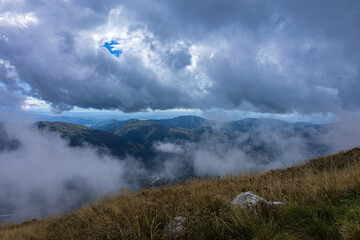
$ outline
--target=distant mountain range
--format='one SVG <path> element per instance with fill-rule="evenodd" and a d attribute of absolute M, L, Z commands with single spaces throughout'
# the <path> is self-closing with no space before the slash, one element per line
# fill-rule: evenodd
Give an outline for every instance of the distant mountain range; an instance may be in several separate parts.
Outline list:
<path fill-rule="evenodd" d="M 320 146 L 316 139 L 319 135 L 326 133 L 329 129 L 331 125 L 322 125 L 307 123 L 291 123 L 280 120 L 260 118 L 249 118 L 235 121 L 223 122 L 218 122 L 195 116 L 181 116 L 170 119 L 152 120 L 143 120 L 131 119 L 123 121 L 111 120 L 98 123 L 91 125 L 92 128 L 107 131 L 131 141 L 141 144 L 149 146 L 156 141 L 163 141 L 168 140 L 172 141 L 183 140 L 187 140 L 197 142 L 203 134 L 221 137 L 227 136 L 228 140 L 235 139 L 246 134 L 249 143 L 258 138 L 260 133 L 273 133 L 279 134 L 285 138 L 293 137 L 301 137 L 312 147 L 317 148 L 314 150 L 319 150 Z M 324 148 L 320 151 L 324 153 Z"/>
<path fill-rule="evenodd" d="M 150 147 L 151 147 L 154 142 L 159 141 L 170 141 L 187 140 L 191 140 L 193 134 L 189 130 L 164 124 L 149 121 L 133 120 L 134 121 L 129 121 L 124 124 L 113 132 L 115 135 L 120 136 L 131 141 Z"/>
<path fill-rule="evenodd" d="M 168 125 L 181 128 L 188 129 L 193 129 L 203 127 L 209 127 L 215 124 L 215 121 L 205 119 L 200 117 L 194 116 L 180 116 L 178 117 L 173 118 L 169 119 L 151 120 L 149 120 L 149 121 Z"/>
<path fill-rule="evenodd" d="M 96 147 L 101 151 L 109 151 L 112 155 L 122 158 L 128 155 L 141 160 L 148 169 L 152 169 L 160 167 L 165 158 L 154 148 L 154 144 L 167 142 L 179 144 L 187 143 L 191 143 L 195 145 L 203 144 L 204 139 L 213 139 L 217 142 L 224 143 L 233 148 L 240 149 L 252 158 L 267 162 L 280 157 L 283 151 L 276 138 L 285 139 L 300 139 L 303 144 L 302 151 L 306 152 L 308 157 L 314 157 L 328 153 L 328 147 L 319 140 L 319 136 L 326 133 L 330 127 L 329 125 L 319 125 L 307 123 L 291 123 L 275 119 L 253 118 L 244 119 L 236 121 L 222 122 L 217 122 L 194 116 L 181 116 L 170 119 L 152 120 L 146 120 L 130 119 L 123 121 L 113 119 L 93 124 L 89 127 L 77 124 L 64 122 L 56 122 L 40 121 L 33 125 L 44 131 L 50 131 L 59 133 L 61 137 L 68 139 L 70 146 L 81 146 L 86 143 Z M 16 139 L 8 139 L 4 131 L 0 129 L 0 134 L 3 136 L 0 141 L 0 150 L 15 148 L 17 144 Z M 184 160 L 190 156 L 183 156 Z"/>
<path fill-rule="evenodd" d="M 189 129 L 193 129 L 207 126 L 208 128 L 216 122 L 199 117 L 195 116 L 180 116 L 175 118 L 167 119 L 155 119 L 145 120 L 148 122 L 158 123 L 180 128 Z M 121 121 L 116 119 L 113 119 L 109 120 L 100 122 L 90 125 L 90 127 L 110 132 L 113 132 L 119 128 L 123 125 L 128 122 L 134 121 L 140 119 L 130 119 Z"/>
<path fill-rule="evenodd" d="M 70 146 L 81 146 L 86 143 L 101 149 L 105 148 L 109 150 L 111 154 L 121 158 L 129 155 L 142 160 L 147 168 L 151 168 L 155 167 L 153 162 L 150 161 L 155 158 L 156 154 L 153 148 L 153 143 L 160 141 L 186 141 L 192 139 L 192 131 L 185 129 L 176 127 L 169 125 L 149 121 L 130 119 L 125 121 L 111 120 L 95 124 L 96 129 L 72 123 L 58 122 L 51 122 L 43 121 L 35 123 L 38 128 L 43 130 L 47 130 L 59 133 L 62 137 L 69 140 Z"/>

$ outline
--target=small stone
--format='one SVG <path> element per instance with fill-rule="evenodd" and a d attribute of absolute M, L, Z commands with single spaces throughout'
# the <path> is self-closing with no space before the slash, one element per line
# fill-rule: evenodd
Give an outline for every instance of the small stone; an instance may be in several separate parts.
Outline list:
<path fill-rule="evenodd" d="M 257 195 L 250 191 L 241 193 L 238 195 L 236 197 L 232 202 L 233 205 L 241 207 L 247 207 L 251 208 L 256 207 L 259 202 L 262 203 L 264 203 L 268 205 L 280 205 L 284 203 L 280 202 L 272 202 L 268 201 L 261 197 Z"/>
<path fill-rule="evenodd" d="M 179 217 L 175 217 L 174 220 L 169 223 L 168 226 L 167 230 L 174 236 L 178 236 L 182 233 L 183 229 L 183 223 L 185 222 L 186 218 L 181 216 L 177 216 Z"/>

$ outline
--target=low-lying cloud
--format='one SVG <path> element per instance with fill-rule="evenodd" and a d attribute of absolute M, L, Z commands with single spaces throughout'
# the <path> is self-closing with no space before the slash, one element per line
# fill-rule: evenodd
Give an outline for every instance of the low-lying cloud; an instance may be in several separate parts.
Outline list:
<path fill-rule="evenodd" d="M 259 130 L 254 137 L 251 133 L 238 134 L 235 138 L 229 139 L 229 136 L 223 136 L 220 140 L 218 135 L 215 136 L 203 135 L 199 142 L 173 143 L 165 142 L 156 144 L 156 148 L 164 162 L 163 166 L 164 168 L 161 177 L 165 178 L 174 179 L 185 176 L 189 174 L 197 176 L 224 176 L 228 174 L 240 174 L 248 172 L 259 172 L 275 168 L 286 167 L 291 165 L 321 154 L 320 152 L 312 153 L 309 151 L 306 139 L 299 136 L 295 137 L 285 137 L 281 134 L 274 131 Z"/>
<path fill-rule="evenodd" d="M 204 133 L 198 142 L 158 142 L 153 146 L 158 152 L 159 161 L 163 161 L 163 170 L 158 175 L 164 179 L 175 179 L 186 176 L 186 174 L 197 176 L 210 176 L 212 177 L 251 172 L 260 172 L 277 168 L 288 167 L 305 161 L 314 158 L 328 154 L 332 154 L 345 150 L 360 146 L 360 119 L 354 115 L 335 124 L 312 126 L 302 126 L 300 131 L 290 128 L 279 130 L 266 126 L 261 126 L 248 132 L 238 132 L 226 133 L 222 130 L 215 130 L 215 134 Z"/>
<path fill-rule="evenodd" d="M 53 214 L 66 212 L 104 194 L 119 191 L 123 188 L 135 188 L 134 184 L 141 171 L 133 158 L 119 160 L 105 153 L 100 154 L 97 150 L 88 146 L 84 147 L 69 147 L 68 142 L 53 133 L 41 132 L 37 129 L 15 124 L 6 124 L 6 132 L 8 140 L 17 139 L 13 147 L 4 149 L 0 153 L 0 221 L 14 221 L 36 217 L 41 217 Z"/>

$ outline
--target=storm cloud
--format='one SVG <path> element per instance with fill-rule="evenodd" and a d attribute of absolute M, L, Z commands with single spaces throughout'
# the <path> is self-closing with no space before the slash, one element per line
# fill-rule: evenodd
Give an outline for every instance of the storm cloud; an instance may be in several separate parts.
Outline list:
<path fill-rule="evenodd" d="M 118 109 L 125 112 L 143 111 L 149 109 L 196 108 L 204 110 L 216 108 L 275 113 L 290 113 L 295 112 L 303 114 L 349 111 L 359 111 L 360 96 L 357 92 L 360 87 L 360 49 L 357 42 L 360 37 L 360 4 L 355 1 L 254 1 L 244 0 L 217 1 L 213 0 L 187 1 L 145 1 L 141 0 L 123 1 L 44 1 L 40 0 L 16 1 L 0 0 L 0 86 L 13 94 L 20 94 L 24 97 L 34 97 L 48 102 L 55 111 L 70 110 L 74 107 L 102 109 Z M 117 42 L 116 47 L 123 53 L 118 56 L 113 55 L 102 45 L 111 41 Z M 8 105 L 7 100 L 0 98 L 0 105 Z"/>

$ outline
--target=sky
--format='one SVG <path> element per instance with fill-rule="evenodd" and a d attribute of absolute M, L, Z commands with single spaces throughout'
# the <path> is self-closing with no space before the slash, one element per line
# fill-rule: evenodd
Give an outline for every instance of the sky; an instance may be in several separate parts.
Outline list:
<path fill-rule="evenodd" d="M 332 116 L 358 112 L 360 103 L 360 76 L 360 48 L 358 42 L 360 38 L 360 1 L 313 1 L 229 0 L 225 1 L 205 0 L 192 1 L 138 0 L 115 1 L 111 0 L 59 0 L 55 1 L 35 0 L 0 0 L 0 114 L 15 109 L 46 109 L 58 114 L 70 111 L 85 110 L 93 111 L 106 110 L 130 113 L 183 109 L 189 111 L 204 112 L 207 117 L 214 113 L 249 113 L 261 116 L 298 116 L 303 119 L 321 116 L 325 119 Z"/>

